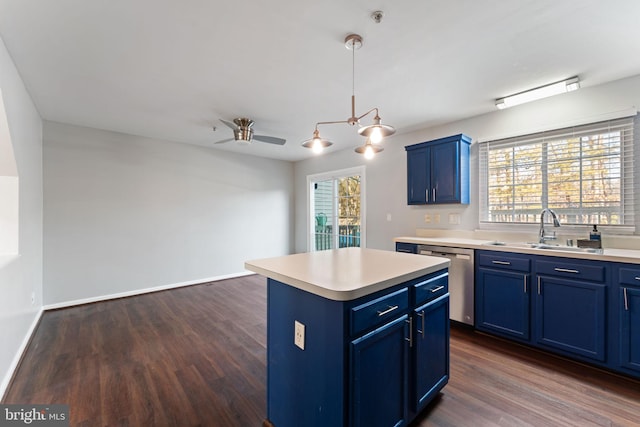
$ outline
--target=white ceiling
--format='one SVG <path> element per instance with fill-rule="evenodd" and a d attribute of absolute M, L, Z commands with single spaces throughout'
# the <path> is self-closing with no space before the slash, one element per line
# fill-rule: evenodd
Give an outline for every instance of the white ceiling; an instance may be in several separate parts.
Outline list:
<path fill-rule="evenodd" d="M 355 53 L 356 115 L 378 106 L 383 122 L 397 127 L 398 134 L 495 110 L 493 99 L 576 75 L 582 79 L 582 88 L 640 74 L 640 1 L 636 0 L 324 0 L 221 1 L 215 0 L 0 0 L 0 33 L 43 119 L 193 144 L 278 159 L 299 160 L 313 155 L 299 143 L 311 137 L 316 121 L 346 120 L 351 114 L 352 54 L 342 44 L 346 35 L 355 31 L 364 38 L 364 46 Z M 254 119 L 256 133 L 287 138 L 285 147 L 256 142 L 247 147 L 232 143 L 213 145 L 215 141 L 231 137 L 231 131 L 217 119 L 231 120 L 242 115 Z M 363 144 L 355 129 L 345 124 L 320 127 L 322 136 L 334 141 L 333 151 Z M 376 24 L 369 15 L 376 10 L 384 11 L 383 23 Z"/>

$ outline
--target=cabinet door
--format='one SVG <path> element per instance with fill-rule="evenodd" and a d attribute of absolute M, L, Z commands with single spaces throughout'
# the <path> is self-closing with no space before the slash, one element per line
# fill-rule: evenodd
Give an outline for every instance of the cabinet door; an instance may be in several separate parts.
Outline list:
<path fill-rule="evenodd" d="M 620 366 L 640 372 L 640 288 L 622 287 L 620 290 L 620 298 L 621 302 L 620 309 Z"/>
<path fill-rule="evenodd" d="M 476 280 L 476 328 L 523 340 L 529 340 L 530 336 L 530 275 L 525 273 L 502 271 L 479 267 L 477 271 Z"/>
<path fill-rule="evenodd" d="M 599 361 L 605 361 L 605 353 L 606 285 L 539 275 L 537 279 L 536 304 L 536 339 L 538 343 L 571 353 L 590 358 Z"/>
<path fill-rule="evenodd" d="M 382 427 L 399 426 L 404 425 L 407 418 L 408 407 L 407 402 L 409 351 L 409 332 L 408 316 L 405 315 L 389 323 L 356 340 L 351 343 L 351 401 L 349 405 L 351 412 L 351 426 L 373 427 L 378 426 Z"/>
<path fill-rule="evenodd" d="M 430 170 L 431 172 L 431 193 L 429 196 L 432 203 L 453 203 L 460 202 L 460 181 L 459 158 L 459 142 L 446 142 L 448 143 L 436 144 L 431 148 Z"/>
<path fill-rule="evenodd" d="M 407 198 L 409 205 L 420 204 L 425 204 L 428 202 L 427 195 L 430 185 L 428 176 L 429 172 L 429 148 L 423 148 L 407 151 Z"/>
<path fill-rule="evenodd" d="M 449 293 L 416 309 L 414 314 L 415 330 L 413 344 L 414 349 L 413 358 L 414 373 L 412 376 L 415 382 L 413 408 L 417 412 L 427 405 L 438 392 L 442 389 L 449 379 Z"/>

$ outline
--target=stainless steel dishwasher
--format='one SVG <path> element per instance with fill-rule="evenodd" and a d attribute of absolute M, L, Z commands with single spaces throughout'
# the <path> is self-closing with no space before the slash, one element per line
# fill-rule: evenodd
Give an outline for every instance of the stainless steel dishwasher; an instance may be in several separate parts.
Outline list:
<path fill-rule="evenodd" d="M 471 325 L 474 325 L 474 250 L 464 248 L 446 247 L 426 245 L 418 245 L 418 254 L 425 255 L 448 258 L 451 262 L 449 269 L 450 316 L 451 320 Z"/>

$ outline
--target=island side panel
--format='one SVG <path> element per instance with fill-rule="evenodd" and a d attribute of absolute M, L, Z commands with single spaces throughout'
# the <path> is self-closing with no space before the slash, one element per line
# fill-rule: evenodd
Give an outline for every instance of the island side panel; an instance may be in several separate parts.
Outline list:
<path fill-rule="evenodd" d="M 273 279 L 268 279 L 267 336 L 267 413 L 269 421 L 276 427 L 323 426 L 337 426 L 346 425 L 346 381 L 347 363 L 344 337 L 346 336 L 345 303 L 329 300 L 282 283 Z M 304 351 L 294 345 L 294 324 L 295 320 L 305 325 L 305 336 Z"/>

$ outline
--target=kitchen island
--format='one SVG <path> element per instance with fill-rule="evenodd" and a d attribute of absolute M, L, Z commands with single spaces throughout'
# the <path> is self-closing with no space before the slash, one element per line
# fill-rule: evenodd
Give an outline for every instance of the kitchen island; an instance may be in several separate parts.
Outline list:
<path fill-rule="evenodd" d="M 267 338 L 267 418 L 263 425 L 279 427 L 302 426 L 400 426 L 408 424 L 439 392 L 449 380 L 449 305 L 447 259 L 360 248 L 335 249 L 245 262 L 245 268 L 268 277 Z"/>

